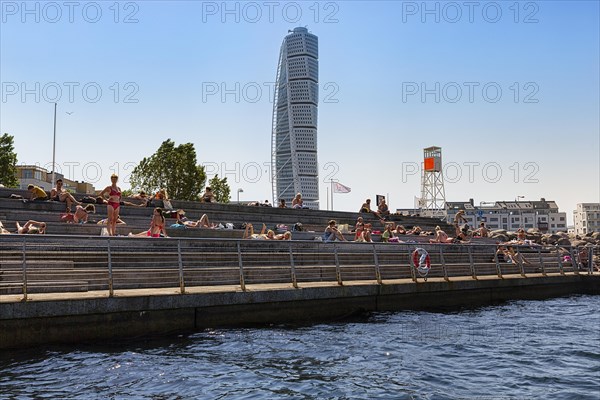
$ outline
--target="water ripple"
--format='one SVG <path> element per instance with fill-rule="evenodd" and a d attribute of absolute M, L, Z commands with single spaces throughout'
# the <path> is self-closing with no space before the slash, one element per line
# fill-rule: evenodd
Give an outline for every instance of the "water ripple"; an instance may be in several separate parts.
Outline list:
<path fill-rule="evenodd" d="M 0 358 L 0 399 L 137 399 L 170 400 L 205 398 L 216 399 L 258 399 L 271 398 L 302 399 L 489 399 L 600 399 L 600 296 L 577 296 L 541 301 L 517 301 L 499 305 L 447 313 L 410 312 L 373 314 L 338 323 L 296 327 L 285 326 L 257 329 L 216 329 L 155 340 L 84 345 L 75 348 L 64 346 L 1 353 Z"/>

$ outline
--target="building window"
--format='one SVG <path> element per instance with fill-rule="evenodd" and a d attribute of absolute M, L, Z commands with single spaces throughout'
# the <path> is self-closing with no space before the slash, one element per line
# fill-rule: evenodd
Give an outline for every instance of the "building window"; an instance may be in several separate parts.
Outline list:
<path fill-rule="evenodd" d="M 33 171 L 31 170 L 23 170 L 23 179 L 32 179 L 33 177 Z"/>

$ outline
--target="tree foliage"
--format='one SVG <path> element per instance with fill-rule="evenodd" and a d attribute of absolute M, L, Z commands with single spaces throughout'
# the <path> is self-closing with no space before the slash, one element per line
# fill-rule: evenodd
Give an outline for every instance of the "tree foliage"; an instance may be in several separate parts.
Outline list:
<path fill-rule="evenodd" d="M 130 189 L 126 189 L 122 191 L 122 196 L 125 197 L 131 197 L 136 193 L 132 190 Z"/>
<path fill-rule="evenodd" d="M 230 203 L 230 188 L 227 182 L 227 177 L 220 180 L 217 173 L 209 182 L 209 187 L 211 188 L 217 202 L 222 203 Z"/>
<path fill-rule="evenodd" d="M 0 138 L 0 183 L 7 187 L 18 187 L 19 183 L 16 175 L 17 171 L 16 165 L 17 163 L 17 155 L 14 150 L 14 137 L 6 133 L 4 133 Z"/>
<path fill-rule="evenodd" d="M 136 190 L 143 190 L 150 194 L 155 192 L 162 188 L 166 189 L 170 198 L 181 200 L 197 200 L 206 180 L 206 175 L 203 167 L 197 164 L 196 151 L 192 143 L 188 143 L 177 146 L 168 138 L 152 156 L 143 159 L 133 170 L 130 179 L 132 188 Z"/>

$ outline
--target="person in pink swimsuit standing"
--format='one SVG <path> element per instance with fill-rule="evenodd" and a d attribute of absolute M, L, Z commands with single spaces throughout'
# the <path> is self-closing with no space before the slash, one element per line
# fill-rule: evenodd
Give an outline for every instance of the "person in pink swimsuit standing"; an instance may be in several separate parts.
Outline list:
<path fill-rule="evenodd" d="M 99 195 L 104 198 L 107 193 L 108 195 L 107 211 L 108 215 L 107 228 L 109 236 L 116 236 L 116 229 L 117 221 L 119 218 L 119 211 L 121 199 L 121 189 L 117 186 L 118 176 L 114 173 L 111 177 L 111 185 L 106 187 Z"/>

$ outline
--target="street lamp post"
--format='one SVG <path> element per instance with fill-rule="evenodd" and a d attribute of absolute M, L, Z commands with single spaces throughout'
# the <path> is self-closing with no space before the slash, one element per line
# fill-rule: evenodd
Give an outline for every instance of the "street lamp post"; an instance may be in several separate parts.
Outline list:
<path fill-rule="evenodd" d="M 516 202 L 518 207 L 519 207 L 519 227 L 524 228 L 522 211 L 520 206 L 518 205 L 519 199 L 523 199 L 526 197 L 524 196 L 516 196 L 515 201 Z"/>
<path fill-rule="evenodd" d="M 237 191 L 237 202 L 239 205 L 240 199 L 240 193 L 245 191 L 241 188 L 238 188 Z"/>
<path fill-rule="evenodd" d="M 54 108 L 54 121 L 53 142 L 53 146 L 52 167 L 52 188 L 54 188 L 55 184 L 55 160 L 56 130 L 57 107 L 57 103 L 54 103 L 55 107 Z"/>

